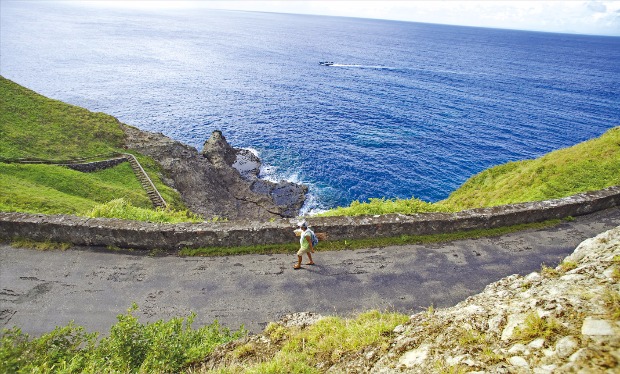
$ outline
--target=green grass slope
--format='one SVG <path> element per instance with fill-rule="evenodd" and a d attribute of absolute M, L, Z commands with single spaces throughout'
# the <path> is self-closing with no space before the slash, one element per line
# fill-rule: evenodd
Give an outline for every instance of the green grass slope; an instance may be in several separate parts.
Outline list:
<path fill-rule="evenodd" d="M 583 192 L 601 189 L 620 184 L 620 126 L 609 130 L 601 136 L 567 148 L 554 151 L 536 159 L 509 163 L 488 169 L 472 177 L 440 204 L 456 209 L 463 209 L 559 198 Z"/>
<path fill-rule="evenodd" d="M 371 199 L 367 202 L 354 201 L 349 207 L 340 207 L 321 214 L 323 216 L 380 214 L 393 213 L 411 214 L 429 212 L 453 212 L 467 209 L 560 198 L 583 192 L 597 190 L 620 184 L 620 126 L 609 130 L 601 136 L 565 149 L 558 150 L 536 159 L 508 163 L 488 169 L 472 177 L 446 199 L 437 203 L 430 203 L 417 199 Z"/>
<path fill-rule="evenodd" d="M 128 151 L 123 148 L 124 134 L 115 118 L 102 113 L 94 113 L 82 108 L 44 97 L 0 76 L 0 160 L 29 159 L 64 160 L 80 158 L 98 159 L 100 155 Z M 92 173 L 83 173 L 59 166 L 39 164 L 21 164 L 0 162 L 0 211 L 57 214 L 91 215 L 95 208 L 99 208 L 97 214 L 108 217 L 142 219 L 143 214 L 126 214 L 118 209 L 118 203 L 114 204 L 114 214 L 102 214 L 100 208 L 110 201 L 121 199 L 126 210 L 152 210 L 151 203 L 127 162 L 113 168 Z M 173 210 L 186 210 L 177 191 L 161 183 L 159 176 L 162 172 L 157 163 L 151 158 L 133 152 Z M 192 215 L 184 212 L 171 221 L 195 219 Z"/>
<path fill-rule="evenodd" d="M 82 108 L 47 98 L 0 76 L 0 158 L 22 158 L 67 159 L 87 157 L 118 151 L 122 148 L 124 135 L 115 118 L 102 113 L 94 113 Z"/>
<path fill-rule="evenodd" d="M 113 168 L 93 173 L 82 173 L 64 167 L 52 165 L 33 165 L 0 163 L 0 190 L 4 191 L 0 198 L 0 211 L 15 211 L 33 213 L 60 214 L 79 214 L 92 209 L 97 203 L 105 203 L 120 197 L 124 197 L 134 205 L 143 208 L 151 208 L 151 202 L 135 177 L 129 164 L 125 163 Z"/>

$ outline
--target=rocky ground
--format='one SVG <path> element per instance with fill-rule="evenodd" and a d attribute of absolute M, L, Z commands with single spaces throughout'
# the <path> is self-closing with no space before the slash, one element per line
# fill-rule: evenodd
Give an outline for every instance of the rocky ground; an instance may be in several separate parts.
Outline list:
<path fill-rule="evenodd" d="M 572 372 L 595 373 L 619 373 L 620 363 L 620 226 L 584 242 L 556 268 L 546 268 L 523 277 L 514 275 L 490 285 L 481 293 L 468 299 L 452 308 L 413 315 L 407 324 L 397 327 L 397 335 L 388 354 L 372 365 L 371 372 L 379 373 L 396 371 L 415 372 L 431 372 L 438 367 L 458 367 L 466 371 L 498 373 L 529 372 L 537 373 Z"/>
<path fill-rule="evenodd" d="M 179 191 L 185 204 L 194 212 L 198 213 L 208 219 L 215 217 L 233 220 L 265 220 L 273 218 L 295 217 L 303 205 L 308 187 L 284 181 L 275 183 L 258 178 L 260 162 L 257 157 L 251 158 L 246 150 L 232 148 L 220 131 L 214 131 L 211 137 L 207 140 L 201 153 L 194 148 L 173 140 L 161 134 L 151 133 L 126 125 L 121 125 L 126 135 L 126 147 L 154 158 L 164 169 L 163 182 Z"/>
<path fill-rule="evenodd" d="M 412 315 L 408 322 L 395 328 L 389 348 L 367 347 L 353 356 L 348 355 L 337 361 L 315 362 L 319 371 L 331 373 L 530 373 L 620 373 L 620 230 L 619 226 L 582 243 L 556 268 L 544 267 L 525 276 L 513 275 L 487 286 L 484 291 L 450 308 L 428 310 Z M 257 349 L 261 361 L 276 353 L 281 342 L 273 342 L 268 334 L 258 334 L 229 345 L 206 360 L 204 368 L 216 368 L 221 365 L 252 363 L 258 359 L 252 355 L 231 357 L 230 353 L 249 342 L 265 349 Z M 295 326 L 305 328 L 322 318 L 316 315 L 301 313 L 288 316 L 277 323 L 284 327 Z"/>

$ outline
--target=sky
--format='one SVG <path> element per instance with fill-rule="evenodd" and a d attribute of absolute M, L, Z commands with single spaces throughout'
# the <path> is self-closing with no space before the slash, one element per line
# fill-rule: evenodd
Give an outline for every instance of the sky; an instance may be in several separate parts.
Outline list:
<path fill-rule="evenodd" d="M 250 0 L 192 0 L 188 1 L 144 0 L 123 1 L 121 0 L 99 1 L 89 0 L 81 3 L 94 6 L 154 9 L 192 8 L 194 7 L 220 9 L 308 14 L 385 19 L 420 22 L 485 27 L 552 32 L 620 36 L 620 1 L 573 0 L 567 1 L 541 1 L 531 0 L 511 1 L 470 1 L 466 0 L 430 1 L 426 0 L 410 1 L 377 1 L 373 0 L 359 1 L 326 0 L 304 1 L 299 0 L 289 1 L 274 0 L 270 1 Z"/>

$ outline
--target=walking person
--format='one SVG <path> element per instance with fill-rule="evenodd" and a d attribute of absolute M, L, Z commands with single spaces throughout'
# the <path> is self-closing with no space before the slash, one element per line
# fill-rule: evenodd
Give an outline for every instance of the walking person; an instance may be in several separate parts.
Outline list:
<path fill-rule="evenodd" d="M 311 234 L 306 221 L 298 222 L 298 230 L 300 230 L 300 248 L 297 253 L 298 261 L 294 268 L 295 269 L 301 269 L 302 255 L 307 254 L 309 261 L 305 265 L 314 265 L 311 253 L 314 253 L 314 248 L 312 243 Z"/>

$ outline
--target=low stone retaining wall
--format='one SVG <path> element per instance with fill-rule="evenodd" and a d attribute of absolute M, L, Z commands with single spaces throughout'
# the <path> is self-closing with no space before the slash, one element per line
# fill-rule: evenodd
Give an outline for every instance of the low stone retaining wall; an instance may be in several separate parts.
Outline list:
<path fill-rule="evenodd" d="M 114 167 L 124 162 L 128 162 L 126 155 L 121 157 L 100 161 L 91 162 L 85 163 L 72 163 L 63 164 L 61 165 L 77 171 L 89 173 Z"/>
<path fill-rule="evenodd" d="M 188 247 L 234 246 L 289 243 L 296 240 L 292 230 L 296 227 L 296 219 L 287 219 L 271 222 L 243 222 L 163 224 L 100 218 L 94 219 L 65 215 L 38 215 L 18 213 L 0 213 L 0 238 L 11 239 L 20 237 L 40 241 L 70 242 L 77 245 L 104 246 L 112 245 L 123 248 L 172 250 Z M 584 193 L 560 199 L 469 210 L 456 213 L 433 213 L 413 215 L 392 214 L 376 216 L 307 218 L 315 232 L 326 232 L 331 240 L 353 239 L 379 237 L 393 237 L 403 235 L 421 235 L 494 228 L 588 214 L 620 205 L 620 185 L 602 190 Z"/>

